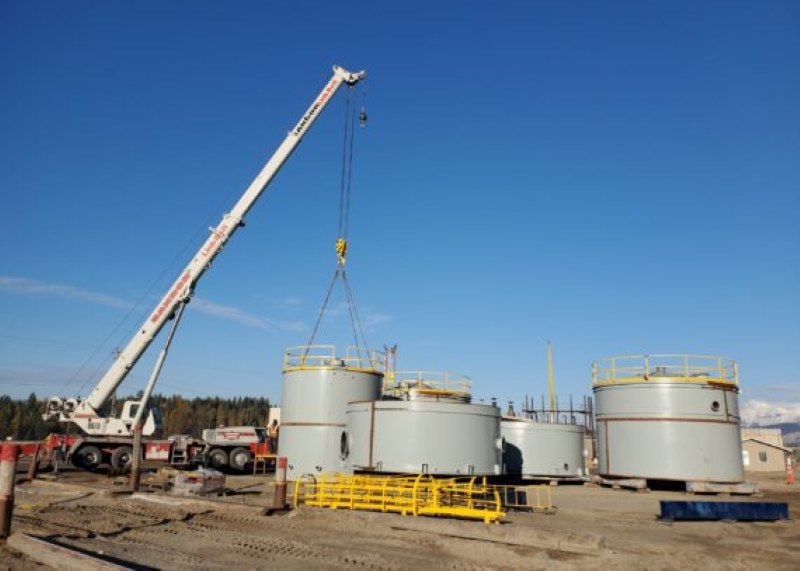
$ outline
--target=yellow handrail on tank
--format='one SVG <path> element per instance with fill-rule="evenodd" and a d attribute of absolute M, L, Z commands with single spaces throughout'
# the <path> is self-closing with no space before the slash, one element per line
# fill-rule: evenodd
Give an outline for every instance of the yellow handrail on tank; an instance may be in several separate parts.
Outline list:
<path fill-rule="evenodd" d="M 592 363 L 593 385 L 651 382 L 680 382 L 738 386 L 738 366 L 735 360 L 717 356 L 682 354 L 661 354 L 659 355 L 639 355 L 611 357 L 597 360 Z"/>
<path fill-rule="evenodd" d="M 346 347 L 344 356 L 338 354 L 335 345 L 306 345 L 289 347 L 284 351 L 283 366 L 283 371 L 310 370 L 326 370 L 340 368 L 352 371 L 378 373 L 382 374 L 385 368 L 385 356 L 383 352 L 371 350 L 367 351 L 353 346 Z"/>
<path fill-rule="evenodd" d="M 398 513 L 402 515 L 425 516 L 440 516 L 481 520 L 487 523 L 497 522 L 505 516 L 499 491 L 477 477 L 467 478 L 437 478 L 422 474 L 409 476 L 323 474 L 315 479 L 308 478 L 297 480 L 294 486 L 294 506 L 302 504 L 319 508 L 362 510 Z"/>
<path fill-rule="evenodd" d="M 467 401 L 471 400 L 471 381 L 469 377 L 463 376 L 456 376 L 448 372 L 420 371 L 389 371 L 384 378 L 383 389 L 384 395 L 399 398 L 407 398 L 416 395 L 434 398 L 453 398 Z"/>

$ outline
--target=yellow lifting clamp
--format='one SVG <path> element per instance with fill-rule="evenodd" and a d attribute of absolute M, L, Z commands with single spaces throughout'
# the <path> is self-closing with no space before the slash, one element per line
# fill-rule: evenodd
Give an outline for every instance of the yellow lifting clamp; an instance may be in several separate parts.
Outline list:
<path fill-rule="evenodd" d="M 346 260 L 347 246 L 347 241 L 343 238 L 339 238 L 336 243 L 336 251 L 338 258 L 338 262 L 340 266 L 344 265 Z"/>

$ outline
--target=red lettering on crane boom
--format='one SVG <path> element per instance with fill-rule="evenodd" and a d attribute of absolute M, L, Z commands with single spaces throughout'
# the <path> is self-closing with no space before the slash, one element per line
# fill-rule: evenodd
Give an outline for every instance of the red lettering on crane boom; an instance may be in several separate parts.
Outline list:
<path fill-rule="evenodd" d="M 184 288 L 191 279 L 191 273 L 188 269 L 181 277 L 153 314 L 150 320 L 151 323 L 156 323 L 168 309 L 171 309 L 174 300 Z"/>

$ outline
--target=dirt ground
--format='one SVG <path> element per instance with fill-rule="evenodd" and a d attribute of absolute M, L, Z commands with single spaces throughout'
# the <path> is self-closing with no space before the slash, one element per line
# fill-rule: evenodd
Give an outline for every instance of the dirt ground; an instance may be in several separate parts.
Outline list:
<path fill-rule="evenodd" d="M 303 507 L 286 515 L 268 517 L 261 515 L 261 507 L 271 504 L 272 476 L 228 476 L 228 485 L 234 492 L 220 499 L 191 499 L 158 493 L 125 494 L 108 477 L 71 471 L 54 480 L 39 480 L 18 485 L 12 531 L 33 534 L 66 545 L 127 562 L 134 568 L 183 569 L 263 568 L 306 569 L 366 568 L 371 569 L 587 569 L 772 569 L 800 569 L 800 524 L 795 520 L 772 523 L 681 522 L 658 523 L 659 499 L 731 500 L 715 496 L 689 496 L 680 492 L 653 491 L 645 493 L 565 484 L 551 488 L 557 513 L 550 515 L 513 512 L 498 526 L 476 522 L 364 512 L 332 511 Z M 763 494 L 752 501 L 788 501 L 793 518 L 800 514 L 800 488 L 783 485 L 782 475 L 760 476 L 751 474 L 749 480 L 760 480 Z M 41 569 L 45 568 L 3 544 L 0 548 L 0 569 Z"/>

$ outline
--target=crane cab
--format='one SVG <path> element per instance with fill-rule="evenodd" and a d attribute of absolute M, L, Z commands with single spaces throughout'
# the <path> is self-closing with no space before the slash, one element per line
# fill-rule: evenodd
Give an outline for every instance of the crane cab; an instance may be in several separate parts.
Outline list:
<path fill-rule="evenodd" d="M 163 420 L 163 416 L 160 410 L 157 406 L 150 406 L 142 428 L 142 434 L 145 436 L 159 436 L 163 431 L 164 425 Z M 129 400 L 124 402 L 119 419 L 125 423 L 129 428 L 131 434 L 133 431 L 133 424 L 142 402 Z"/>

